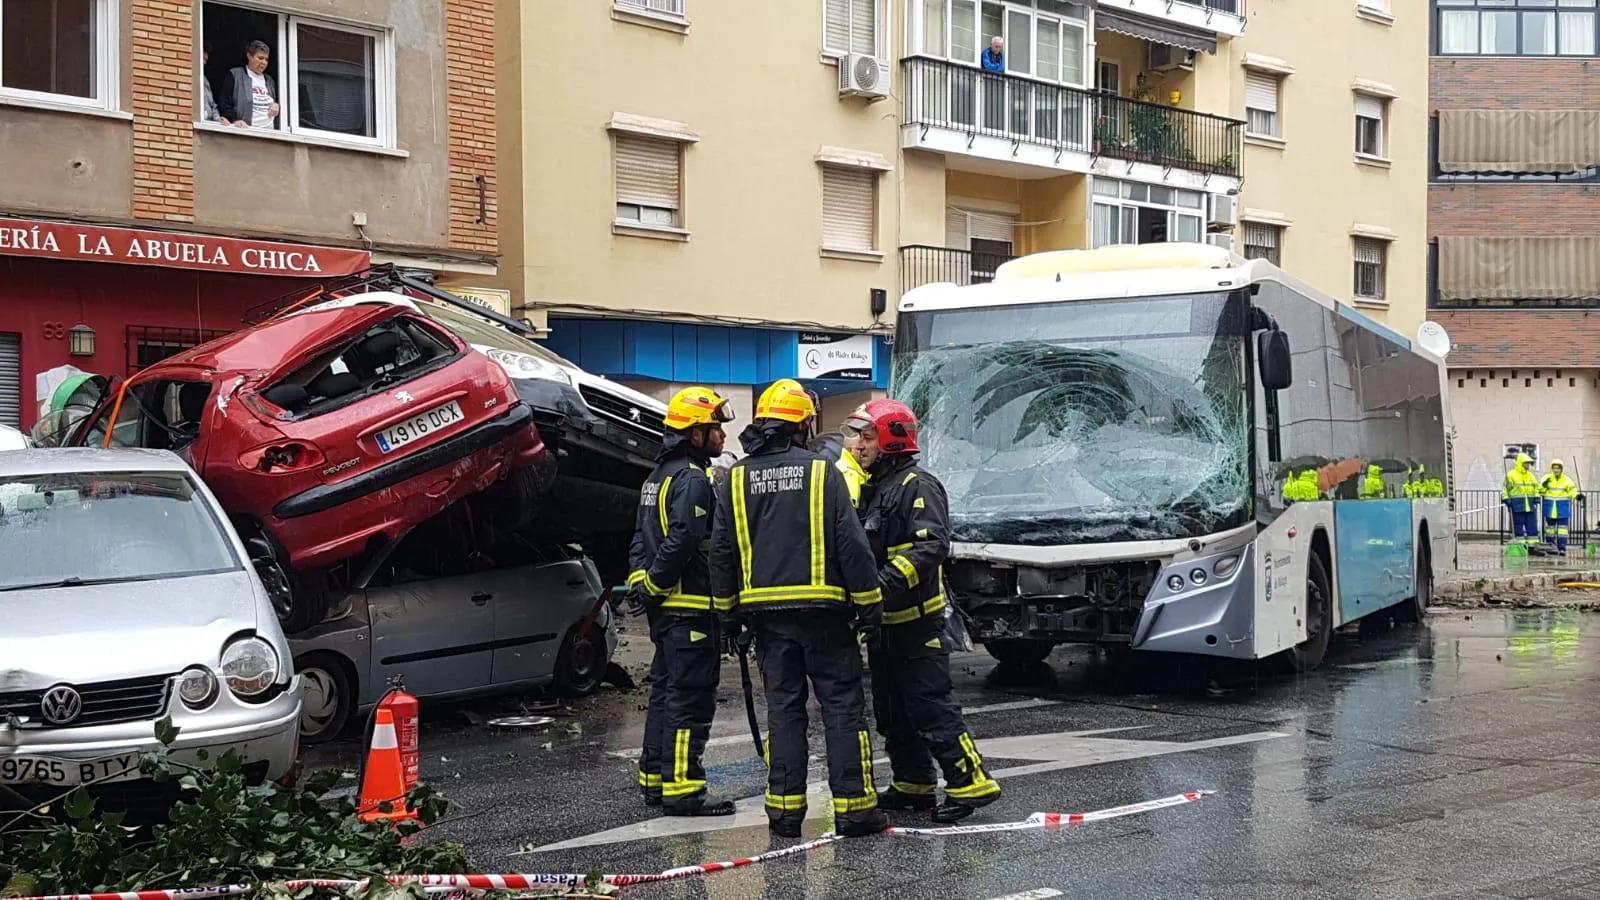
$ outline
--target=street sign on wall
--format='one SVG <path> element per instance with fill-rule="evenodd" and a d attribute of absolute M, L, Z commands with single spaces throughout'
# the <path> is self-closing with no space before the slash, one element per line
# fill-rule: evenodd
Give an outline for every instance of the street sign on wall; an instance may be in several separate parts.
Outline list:
<path fill-rule="evenodd" d="M 798 377 L 803 380 L 850 380 L 871 381 L 873 377 L 875 340 L 871 334 L 815 332 L 801 332 L 799 336 L 797 371 Z"/>
<path fill-rule="evenodd" d="M 512 295 L 510 290 L 497 288 L 469 287 L 452 287 L 447 290 L 464 299 L 507 317 L 511 316 L 511 303 Z"/>

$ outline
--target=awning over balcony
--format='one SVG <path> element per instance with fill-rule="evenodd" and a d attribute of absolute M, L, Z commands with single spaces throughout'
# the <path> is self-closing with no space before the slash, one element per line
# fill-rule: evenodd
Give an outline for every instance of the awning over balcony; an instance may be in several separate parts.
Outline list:
<path fill-rule="evenodd" d="M 1441 300 L 1553 300 L 1600 298 L 1600 237 L 1537 236 L 1533 237 L 1439 237 L 1438 242 L 1438 295 Z"/>
<path fill-rule="evenodd" d="M 1135 15 L 1101 8 L 1095 12 L 1096 27 L 1147 40 L 1200 52 L 1215 53 L 1217 49 L 1217 41 L 1213 35 L 1172 24 L 1161 22 Z"/>
<path fill-rule="evenodd" d="M 1443 109 L 1439 110 L 1438 143 L 1439 169 L 1447 173 L 1520 173 L 1569 174 L 1600 165 L 1600 110 L 1533 110 Z"/>

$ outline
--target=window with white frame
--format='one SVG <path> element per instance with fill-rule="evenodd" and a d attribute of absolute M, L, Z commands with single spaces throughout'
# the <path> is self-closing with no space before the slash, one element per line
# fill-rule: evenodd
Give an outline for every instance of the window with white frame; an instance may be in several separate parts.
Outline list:
<path fill-rule="evenodd" d="M 824 0 L 824 51 L 833 55 L 856 53 L 882 57 L 886 55 L 883 49 L 883 14 L 886 0 Z"/>
<path fill-rule="evenodd" d="M 230 125 L 388 148 L 395 145 L 395 80 L 392 43 L 389 31 L 207 0 L 202 4 L 201 36 L 205 61 L 203 75 L 208 80 L 220 114 Z M 249 62 L 263 45 L 266 49 L 265 67 L 258 73 Z"/>
<path fill-rule="evenodd" d="M 681 182 L 682 144 L 676 141 L 617 131 L 615 135 L 616 222 L 620 224 L 675 228 L 681 227 Z"/>
<path fill-rule="evenodd" d="M 1200 192 L 1159 185 L 1095 178 L 1093 185 L 1092 222 L 1092 242 L 1095 247 L 1117 244 L 1140 244 L 1170 242 L 1199 242 L 1203 240 L 1204 226 L 1203 221 L 1204 195 Z"/>
<path fill-rule="evenodd" d="M 1596 56 L 1597 0 L 1434 0 L 1436 15 L 1436 50 L 1440 55 L 1551 56 Z"/>
<path fill-rule="evenodd" d="M 1358 237 L 1353 239 L 1354 249 L 1354 296 L 1359 299 L 1381 301 L 1385 299 L 1386 287 L 1386 255 L 1389 242 L 1379 239 Z"/>
<path fill-rule="evenodd" d="M 1247 259 L 1263 259 L 1281 267 L 1281 246 L 1283 231 L 1282 226 L 1255 222 L 1244 222 L 1243 227 L 1243 256 Z"/>
<path fill-rule="evenodd" d="M 1086 3 L 1063 0 L 1014 0 L 1004 3 L 981 0 L 914 0 L 911 7 L 918 18 L 911 31 L 917 38 L 916 53 L 976 66 L 995 36 L 1004 39 L 1006 72 L 1078 86 L 1085 84 L 1088 31 Z"/>
<path fill-rule="evenodd" d="M 1385 16 L 1389 14 L 1389 4 L 1390 0 L 1357 0 L 1356 4 L 1359 9 L 1380 14 Z"/>
<path fill-rule="evenodd" d="M 1355 153 L 1371 157 L 1385 157 L 1385 117 L 1387 101 L 1379 97 L 1363 94 L 1355 94 Z"/>
<path fill-rule="evenodd" d="M 1245 92 L 1246 134 L 1276 138 L 1281 137 L 1279 125 L 1279 107 L 1281 92 L 1281 78 L 1275 74 L 1253 70 L 1246 72 Z"/>
<path fill-rule="evenodd" d="M 676 18 L 683 18 L 685 14 L 685 0 L 613 0 L 615 6 L 621 9 L 648 13 Z"/>
<path fill-rule="evenodd" d="M 850 252 L 873 252 L 877 250 L 876 229 L 877 190 L 879 172 L 872 169 L 823 164 L 821 168 L 822 190 L 823 249 Z"/>
<path fill-rule="evenodd" d="M 0 0 L 0 97 L 37 100 L 101 109 L 116 109 L 118 105 L 116 74 L 120 61 L 116 0 Z"/>

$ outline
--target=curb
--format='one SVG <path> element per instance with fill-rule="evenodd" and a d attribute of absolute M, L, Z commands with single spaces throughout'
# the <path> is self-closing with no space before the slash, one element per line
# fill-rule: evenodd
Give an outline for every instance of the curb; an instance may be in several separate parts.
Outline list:
<path fill-rule="evenodd" d="M 1552 588 L 1564 582 L 1578 581 L 1587 582 L 1600 582 L 1600 570 L 1575 570 L 1507 576 L 1476 578 L 1467 577 L 1438 584 L 1435 589 L 1436 596 L 1447 599 L 1498 592 Z"/>

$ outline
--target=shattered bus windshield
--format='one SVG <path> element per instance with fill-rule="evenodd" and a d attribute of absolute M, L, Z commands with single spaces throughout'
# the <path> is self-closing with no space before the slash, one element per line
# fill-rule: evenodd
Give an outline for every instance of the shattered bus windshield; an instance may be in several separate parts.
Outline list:
<path fill-rule="evenodd" d="M 895 390 L 921 417 L 923 464 L 946 484 L 956 541 L 1048 545 L 1196 537 L 1244 524 L 1249 511 L 1245 341 L 1248 332 L 1242 296 L 1222 293 L 1047 303 L 903 313 L 895 346 Z"/>

